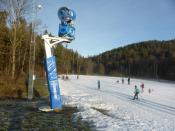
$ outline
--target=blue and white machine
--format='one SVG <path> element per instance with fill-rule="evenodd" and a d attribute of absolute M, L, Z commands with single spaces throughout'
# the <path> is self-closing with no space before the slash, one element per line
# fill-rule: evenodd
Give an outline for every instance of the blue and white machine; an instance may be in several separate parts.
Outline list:
<path fill-rule="evenodd" d="M 76 18 L 76 15 L 74 11 L 70 9 L 67 8 L 67 7 L 63 7 L 59 9 L 58 12 L 58 16 L 61 21 L 60 26 L 59 24 L 59 29 L 58 34 L 60 37 L 64 37 L 69 39 L 73 39 L 71 40 L 76 39 L 74 38 L 75 34 L 74 22 Z"/>
<path fill-rule="evenodd" d="M 55 46 L 56 45 L 64 43 L 69 43 L 73 40 L 75 39 L 75 33 L 74 22 L 76 18 L 76 15 L 74 11 L 65 7 L 63 7 L 58 10 L 58 16 L 61 22 L 59 25 L 58 37 L 51 37 L 47 35 L 43 35 L 42 37 L 44 40 L 45 49 L 46 55 L 46 60 L 45 64 L 47 77 L 48 87 L 50 95 L 50 106 L 51 110 L 59 109 L 59 111 L 62 107 L 61 96 L 57 74 L 56 65 L 56 60 L 55 56 L 53 56 L 52 50 Z"/>

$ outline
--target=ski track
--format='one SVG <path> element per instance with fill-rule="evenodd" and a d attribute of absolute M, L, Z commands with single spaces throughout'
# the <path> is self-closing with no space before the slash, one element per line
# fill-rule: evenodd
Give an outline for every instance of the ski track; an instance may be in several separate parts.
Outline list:
<path fill-rule="evenodd" d="M 165 105 L 151 101 L 141 98 L 138 99 L 140 100 L 134 100 L 131 102 L 135 102 L 133 103 L 140 105 L 138 106 L 143 106 L 149 108 L 159 111 L 170 114 L 171 115 L 175 115 L 175 107 L 170 107 L 172 106 Z M 133 96 L 122 93 L 116 91 L 112 91 L 101 89 L 100 91 L 99 89 L 98 96 L 99 94 L 99 93 L 108 94 L 114 96 L 114 97 L 119 99 L 122 100 L 126 101 L 134 99 L 133 98 Z M 91 90 L 98 91 L 97 89 L 93 88 L 90 86 L 88 86 L 84 84 L 84 85 L 72 82 L 69 83 L 73 84 L 87 88 L 85 89 L 87 90 Z"/>

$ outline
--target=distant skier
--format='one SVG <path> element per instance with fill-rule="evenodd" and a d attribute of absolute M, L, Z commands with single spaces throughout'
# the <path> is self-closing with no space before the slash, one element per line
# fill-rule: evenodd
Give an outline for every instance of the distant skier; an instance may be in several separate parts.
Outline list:
<path fill-rule="evenodd" d="M 69 78 L 66 74 L 66 80 L 69 80 Z"/>
<path fill-rule="evenodd" d="M 150 95 L 151 93 L 151 89 L 149 87 L 148 91 Z"/>
<path fill-rule="evenodd" d="M 124 84 L 124 78 L 122 78 L 122 84 Z"/>
<path fill-rule="evenodd" d="M 100 89 L 100 80 L 98 80 L 98 89 Z"/>
<path fill-rule="evenodd" d="M 144 84 L 143 82 L 140 86 L 142 90 L 142 94 L 144 91 Z"/>
<path fill-rule="evenodd" d="M 136 86 L 138 85 L 135 85 L 134 96 L 133 100 L 138 99 L 138 96 L 139 92 L 140 92 L 138 87 Z"/>
<path fill-rule="evenodd" d="M 62 77 L 63 81 L 65 78 L 64 74 Z"/>
<path fill-rule="evenodd" d="M 130 77 L 128 77 L 128 85 L 130 85 Z"/>

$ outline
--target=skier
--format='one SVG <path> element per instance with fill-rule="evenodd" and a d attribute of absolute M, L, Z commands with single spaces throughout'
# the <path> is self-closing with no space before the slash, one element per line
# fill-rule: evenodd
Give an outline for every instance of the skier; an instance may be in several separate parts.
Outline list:
<path fill-rule="evenodd" d="M 100 89 L 100 80 L 98 80 L 98 89 Z"/>
<path fill-rule="evenodd" d="M 69 80 L 69 78 L 66 74 L 66 80 Z"/>
<path fill-rule="evenodd" d="M 77 81 L 79 79 L 79 75 L 77 75 Z"/>
<path fill-rule="evenodd" d="M 122 84 L 124 84 L 124 78 L 122 78 Z"/>
<path fill-rule="evenodd" d="M 134 96 L 133 100 L 138 99 L 138 96 L 139 92 L 140 92 L 138 87 L 136 86 L 138 85 L 135 85 Z"/>
<path fill-rule="evenodd" d="M 148 91 L 150 95 L 151 93 L 151 89 L 149 87 Z"/>
<path fill-rule="evenodd" d="M 130 85 L 130 77 L 128 77 L 128 85 Z"/>
<path fill-rule="evenodd" d="M 142 94 L 144 91 L 144 84 L 143 82 L 140 86 L 142 90 Z"/>
<path fill-rule="evenodd" d="M 65 78 L 64 74 L 62 77 L 63 81 Z"/>

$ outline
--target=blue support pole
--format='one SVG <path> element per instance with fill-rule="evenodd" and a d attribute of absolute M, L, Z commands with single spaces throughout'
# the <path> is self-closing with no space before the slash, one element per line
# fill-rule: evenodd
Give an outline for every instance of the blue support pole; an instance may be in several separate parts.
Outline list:
<path fill-rule="evenodd" d="M 56 67 L 56 61 L 55 56 L 53 56 L 46 59 L 46 67 L 47 77 L 48 83 L 48 87 L 50 94 L 50 101 L 51 109 L 61 109 L 62 107 L 62 105 L 61 98 L 59 85 L 57 72 Z"/>

